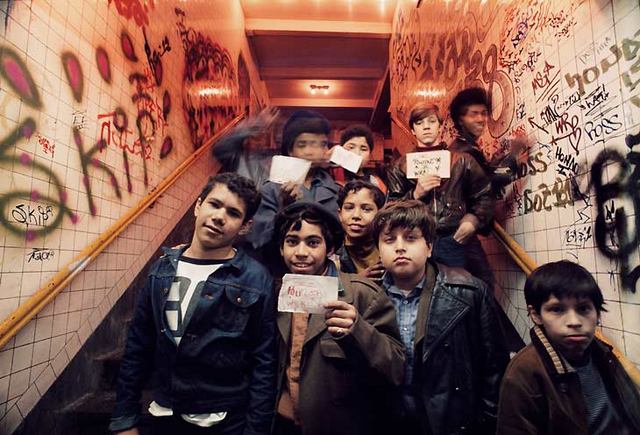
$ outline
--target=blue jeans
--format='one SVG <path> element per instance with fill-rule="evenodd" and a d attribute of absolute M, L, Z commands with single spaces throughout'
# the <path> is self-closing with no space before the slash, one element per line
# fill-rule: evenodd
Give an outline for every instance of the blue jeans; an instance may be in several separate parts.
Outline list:
<path fill-rule="evenodd" d="M 476 235 L 470 238 L 465 244 L 461 244 L 454 240 L 453 235 L 439 237 L 435 240 L 431 256 L 434 261 L 450 267 L 460 267 L 465 269 L 471 274 L 485 282 L 491 291 L 493 289 L 494 277 L 481 244 Z"/>

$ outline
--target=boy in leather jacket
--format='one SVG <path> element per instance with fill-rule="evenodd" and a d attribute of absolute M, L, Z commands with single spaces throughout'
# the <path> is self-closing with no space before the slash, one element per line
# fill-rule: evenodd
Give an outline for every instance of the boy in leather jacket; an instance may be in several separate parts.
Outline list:
<path fill-rule="evenodd" d="M 494 434 L 500 381 L 509 360 L 509 355 L 496 314 L 495 300 L 483 282 L 475 278 L 463 269 L 450 267 L 428 260 L 431 252 L 435 225 L 425 205 L 418 200 L 406 200 L 389 204 L 380 211 L 374 221 L 373 232 L 378 244 L 382 263 L 388 272 L 383 279 L 383 287 L 395 305 L 401 334 L 405 347 L 407 360 L 404 383 L 398 397 L 389 408 L 388 433 L 436 435 L 453 434 Z"/>
<path fill-rule="evenodd" d="M 272 278 L 265 268 L 232 245 L 239 234 L 246 233 L 261 199 L 252 181 L 233 173 L 225 173 L 211 178 L 199 196 L 194 211 L 196 218 L 192 243 L 175 249 L 165 249 L 165 254 L 152 266 L 145 286 L 141 291 L 129 332 L 118 379 L 116 403 L 109 430 L 122 434 L 138 434 L 141 394 L 148 377 L 153 373 L 155 381 L 152 402 L 149 406 L 151 434 L 167 434 L 268 435 L 272 422 L 275 396 L 276 365 L 275 338 L 275 310 Z"/>

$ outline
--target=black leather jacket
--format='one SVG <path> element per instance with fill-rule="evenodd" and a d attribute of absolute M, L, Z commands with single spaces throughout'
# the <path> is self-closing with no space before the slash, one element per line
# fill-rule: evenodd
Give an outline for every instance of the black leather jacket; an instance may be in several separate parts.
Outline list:
<path fill-rule="evenodd" d="M 456 140 L 448 148 L 451 152 L 451 178 L 442 180 L 441 186 L 429 192 L 420 198 L 429 208 L 436 221 L 436 229 L 439 235 L 445 236 L 453 234 L 458 227 L 463 216 L 468 213 L 475 215 L 479 222 L 478 232 L 485 234 L 490 231 L 494 212 L 495 202 L 492 195 L 490 178 L 471 152 L 470 147 L 467 143 Z M 387 170 L 385 183 L 387 184 L 390 200 L 411 198 L 416 185 L 415 180 L 408 180 L 401 166 L 392 166 Z M 445 149 L 447 144 L 441 143 L 441 149 Z"/>
<path fill-rule="evenodd" d="M 416 320 L 414 384 L 415 392 L 421 407 L 420 414 L 426 415 L 431 435 L 454 434 L 494 434 L 497 414 L 499 386 L 509 360 L 509 355 L 496 313 L 496 302 L 483 283 L 462 269 L 429 264 Z"/>

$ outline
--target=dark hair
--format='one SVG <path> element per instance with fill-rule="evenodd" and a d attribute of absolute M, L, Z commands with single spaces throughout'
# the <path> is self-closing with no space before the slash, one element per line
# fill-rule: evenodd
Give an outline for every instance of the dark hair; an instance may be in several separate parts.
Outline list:
<path fill-rule="evenodd" d="M 297 137 L 301 134 L 305 133 L 329 135 L 331 131 L 331 127 L 329 121 L 323 116 L 314 111 L 306 110 L 298 110 L 291 115 L 283 127 L 281 151 L 282 155 L 288 156 Z"/>
<path fill-rule="evenodd" d="M 598 285 L 590 272 L 583 267 L 573 262 L 565 260 L 545 264 L 534 270 L 525 282 L 524 291 L 526 304 L 531 306 L 539 314 L 542 306 L 553 294 L 558 300 L 566 297 L 587 298 L 592 301 L 598 313 L 605 311 L 603 295 Z"/>
<path fill-rule="evenodd" d="M 261 200 L 261 196 L 256 187 L 253 181 L 236 173 L 222 173 L 210 177 L 207 183 L 199 195 L 199 200 L 204 201 L 213 188 L 217 184 L 221 184 L 226 186 L 228 190 L 238 196 L 243 202 L 245 206 L 245 210 L 244 223 L 252 218 L 260 204 Z"/>
<path fill-rule="evenodd" d="M 435 223 L 424 203 L 418 200 L 403 200 L 390 203 L 383 207 L 374 218 L 372 232 L 375 241 L 378 241 L 381 233 L 385 231 L 391 231 L 398 227 L 409 228 L 411 229 L 416 228 L 420 229 L 424 238 L 428 244 L 432 244 L 435 233 Z"/>
<path fill-rule="evenodd" d="M 327 252 L 334 250 L 342 245 L 343 239 L 343 231 L 340 223 L 336 216 L 314 203 L 301 201 L 292 204 L 281 211 L 276 217 L 274 234 L 277 238 L 278 246 L 282 247 L 287 233 L 293 229 L 296 231 L 300 229 L 303 221 L 319 226 L 327 247 Z"/>
<path fill-rule="evenodd" d="M 340 190 L 338 194 L 337 201 L 339 208 L 342 208 L 345 198 L 351 193 L 356 193 L 363 189 L 368 189 L 372 193 L 374 202 L 379 209 L 383 207 L 386 199 L 384 193 L 376 186 L 363 180 L 355 179 L 345 184 Z"/>
<path fill-rule="evenodd" d="M 491 103 L 486 92 L 483 88 L 475 87 L 468 88 L 461 91 L 453 98 L 450 104 L 450 115 L 457 130 L 461 132 L 462 128 L 460 121 L 460 118 L 467 113 L 467 108 L 471 105 L 484 105 L 490 113 L 491 111 Z"/>
<path fill-rule="evenodd" d="M 409 117 L 409 125 L 410 129 L 413 129 L 414 123 L 432 114 L 436 116 L 436 117 L 441 125 L 443 121 L 442 116 L 439 108 L 436 104 L 418 103 L 411 109 Z"/>
<path fill-rule="evenodd" d="M 352 138 L 357 137 L 363 137 L 365 138 L 370 151 L 373 151 L 374 145 L 374 139 L 373 134 L 370 128 L 363 124 L 358 124 L 347 127 L 342 133 L 340 140 L 340 144 L 343 145 Z"/>

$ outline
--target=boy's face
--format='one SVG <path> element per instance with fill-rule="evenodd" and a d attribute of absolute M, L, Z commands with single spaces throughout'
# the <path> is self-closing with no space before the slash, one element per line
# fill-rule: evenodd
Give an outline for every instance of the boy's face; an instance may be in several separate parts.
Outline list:
<path fill-rule="evenodd" d="M 292 157 L 296 157 L 311 161 L 313 164 L 318 165 L 324 162 L 328 148 L 328 138 L 325 134 L 301 133 L 294 141 L 290 154 Z"/>
<path fill-rule="evenodd" d="M 371 230 L 371 224 L 378 211 L 378 208 L 375 202 L 373 193 L 368 188 L 362 188 L 356 192 L 352 192 L 348 193 L 339 212 L 339 216 L 341 223 L 346 235 L 349 239 L 361 239 L 370 236 Z"/>
<path fill-rule="evenodd" d="M 243 234 L 249 231 L 251 221 L 244 222 L 246 210 L 245 202 L 237 195 L 228 190 L 226 185 L 217 182 L 204 200 L 198 199 L 194 211 L 196 218 L 194 236 L 194 242 L 199 243 L 203 249 L 215 249 L 231 245 L 238 234 Z"/>
<path fill-rule="evenodd" d="M 436 115 L 434 114 L 428 114 L 428 115 L 414 122 L 412 127 L 412 131 L 418 142 L 418 145 L 431 145 L 437 140 L 441 125 Z"/>
<path fill-rule="evenodd" d="M 327 258 L 327 246 L 323 235 L 319 225 L 309 223 L 303 220 L 299 230 L 289 229 L 285 236 L 280 252 L 289 271 L 296 274 L 319 275 L 323 273 Z"/>
<path fill-rule="evenodd" d="M 483 133 L 486 126 L 489 114 L 488 113 L 487 107 L 482 104 L 474 104 L 467 106 L 465 114 L 460 117 L 460 123 L 470 134 L 476 138 L 479 138 Z"/>
<path fill-rule="evenodd" d="M 427 260 L 430 255 L 432 247 L 426 241 L 419 228 L 396 227 L 392 231 L 387 228 L 379 235 L 378 245 L 381 261 L 385 269 L 392 275 L 394 279 L 410 280 L 424 274 Z"/>
<path fill-rule="evenodd" d="M 371 151 L 367 142 L 366 137 L 362 136 L 356 136 L 358 137 L 353 137 L 345 142 L 342 146 L 343 148 L 356 154 L 362 157 L 362 162 L 361 166 L 364 167 L 368 163 L 370 159 L 370 155 Z"/>
<path fill-rule="evenodd" d="M 591 299 L 570 297 L 559 299 L 552 294 L 548 300 L 542 304 L 539 314 L 529 305 L 530 315 L 535 323 L 543 327 L 549 339 L 555 347 L 570 361 L 581 358 L 594 337 L 599 315 Z"/>

